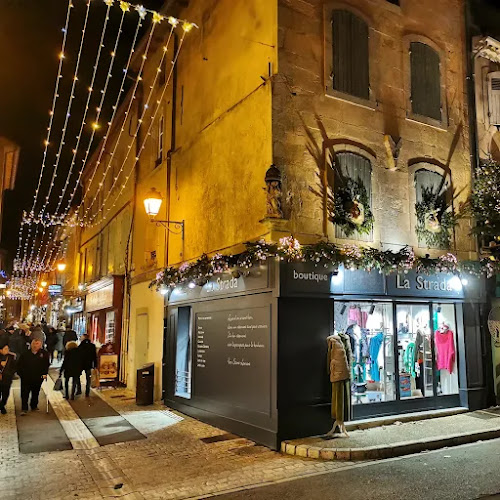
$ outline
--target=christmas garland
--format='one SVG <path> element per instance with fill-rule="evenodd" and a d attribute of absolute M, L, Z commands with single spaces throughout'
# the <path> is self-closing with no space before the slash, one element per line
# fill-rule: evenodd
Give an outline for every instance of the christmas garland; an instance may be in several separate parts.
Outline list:
<path fill-rule="evenodd" d="M 422 201 L 418 202 L 415 206 L 417 222 L 416 231 L 419 238 L 424 241 L 430 247 L 445 249 L 450 247 L 451 232 L 457 224 L 460 216 L 453 213 L 450 206 L 447 205 L 445 195 L 437 193 L 433 188 L 422 187 Z"/>
<path fill-rule="evenodd" d="M 374 217 L 370 207 L 370 202 L 366 188 L 360 179 L 354 180 L 350 178 L 345 178 L 342 186 L 338 187 L 333 196 L 332 212 L 329 219 L 336 225 L 340 226 L 347 237 L 357 232 L 361 234 L 370 234 L 372 230 L 374 221 Z"/>
<path fill-rule="evenodd" d="M 500 271 L 500 264 L 493 258 L 486 258 L 479 261 L 458 261 L 455 255 L 449 253 L 434 259 L 428 256 L 420 257 L 415 255 L 412 248 L 406 246 L 397 252 L 353 245 L 338 245 L 328 242 L 320 242 L 309 245 L 301 245 L 294 237 L 284 237 L 277 243 L 269 243 L 263 240 L 256 242 L 247 242 L 245 251 L 236 255 L 226 255 L 216 254 L 211 258 L 205 254 L 195 262 L 182 264 L 178 267 L 169 267 L 157 274 L 156 279 L 151 282 L 150 287 L 162 291 L 166 291 L 182 284 L 202 286 L 215 274 L 230 272 L 235 277 L 248 273 L 252 267 L 273 258 L 288 262 L 309 262 L 326 267 L 342 265 L 349 269 L 376 270 L 381 273 L 405 273 L 411 270 L 426 274 L 442 273 L 464 274 L 490 277 Z"/>

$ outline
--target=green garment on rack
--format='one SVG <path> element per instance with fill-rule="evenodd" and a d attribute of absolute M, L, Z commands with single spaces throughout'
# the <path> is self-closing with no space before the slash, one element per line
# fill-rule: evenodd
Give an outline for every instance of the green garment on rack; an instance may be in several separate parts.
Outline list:
<path fill-rule="evenodd" d="M 331 414 L 333 421 L 337 420 L 343 422 L 349 421 L 351 412 L 350 380 L 345 380 L 332 383 L 332 391 Z"/>
<path fill-rule="evenodd" d="M 410 373 L 412 377 L 416 377 L 415 364 L 415 343 L 410 342 L 407 347 L 404 353 L 403 359 L 405 370 Z"/>

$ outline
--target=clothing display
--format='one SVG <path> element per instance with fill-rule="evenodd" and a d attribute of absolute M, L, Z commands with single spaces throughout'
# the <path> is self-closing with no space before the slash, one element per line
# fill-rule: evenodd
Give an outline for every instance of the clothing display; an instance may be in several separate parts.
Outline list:
<path fill-rule="evenodd" d="M 332 419 L 335 421 L 345 422 L 350 420 L 350 403 L 351 399 L 350 394 L 350 380 L 343 380 L 332 383 L 332 390 L 331 413 Z"/>
<path fill-rule="evenodd" d="M 454 332 L 447 328 L 443 331 L 442 329 L 435 331 L 434 337 L 436 356 L 436 366 L 437 370 L 446 370 L 451 374 L 453 371 L 455 360 Z"/>
<path fill-rule="evenodd" d="M 328 346 L 327 363 L 330 381 L 332 385 L 331 414 L 334 421 L 344 422 L 350 419 L 350 376 L 351 350 L 349 337 L 343 333 L 338 333 L 328 337 L 327 342 Z"/>
<path fill-rule="evenodd" d="M 370 365 L 371 363 L 370 373 L 371 379 L 376 382 L 380 382 L 380 372 L 378 364 L 378 360 L 380 349 L 383 344 L 384 340 L 384 335 L 382 332 L 378 332 L 370 341 L 369 347 Z"/>

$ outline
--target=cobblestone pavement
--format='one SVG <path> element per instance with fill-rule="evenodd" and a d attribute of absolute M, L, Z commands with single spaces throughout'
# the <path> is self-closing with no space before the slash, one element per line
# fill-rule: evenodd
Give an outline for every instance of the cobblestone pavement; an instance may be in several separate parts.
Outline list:
<path fill-rule="evenodd" d="M 130 499 L 170 499 L 201 498 L 260 485 L 332 471 L 351 466 L 351 462 L 326 462 L 282 455 L 242 438 L 208 443 L 199 439 L 225 433 L 218 429 L 167 409 L 160 404 L 147 407 L 137 407 L 133 401 L 133 394 L 122 389 L 112 390 L 102 390 L 100 395 L 142 433 L 146 435 L 147 439 L 103 446 L 91 449 L 33 454 L 19 454 L 13 398 L 8 401 L 8 414 L 0 418 L 0 499 L 5 500 L 28 500 L 97 499 L 115 497 Z"/>

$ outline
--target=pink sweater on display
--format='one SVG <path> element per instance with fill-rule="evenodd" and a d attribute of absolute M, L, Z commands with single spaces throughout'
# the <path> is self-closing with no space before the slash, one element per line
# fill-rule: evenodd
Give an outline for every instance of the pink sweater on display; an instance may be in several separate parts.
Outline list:
<path fill-rule="evenodd" d="M 436 353 L 436 365 L 438 370 L 446 369 L 451 375 L 453 369 L 455 358 L 454 334 L 450 329 L 443 333 L 437 329 L 434 336 Z"/>

